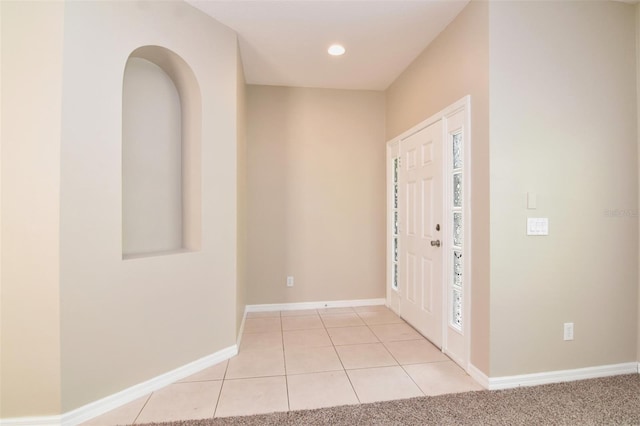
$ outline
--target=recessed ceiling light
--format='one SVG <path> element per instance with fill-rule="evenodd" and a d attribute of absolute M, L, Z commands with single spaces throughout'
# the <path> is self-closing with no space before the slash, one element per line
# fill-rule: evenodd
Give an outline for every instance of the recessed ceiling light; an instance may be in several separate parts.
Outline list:
<path fill-rule="evenodd" d="M 334 56 L 338 56 L 343 55 L 346 51 L 346 50 L 342 45 L 338 44 L 334 44 L 329 47 L 328 52 L 330 55 Z"/>

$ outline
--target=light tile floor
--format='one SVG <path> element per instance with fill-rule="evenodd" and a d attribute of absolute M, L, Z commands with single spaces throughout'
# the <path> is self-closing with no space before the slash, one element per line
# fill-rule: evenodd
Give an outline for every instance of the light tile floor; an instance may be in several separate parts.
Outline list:
<path fill-rule="evenodd" d="M 247 315 L 238 355 L 232 358 L 85 423 L 92 426 L 108 426 L 243 415 L 363 403 L 439 394 L 480 390 L 481 386 L 434 346 L 385 306 L 251 313 Z"/>

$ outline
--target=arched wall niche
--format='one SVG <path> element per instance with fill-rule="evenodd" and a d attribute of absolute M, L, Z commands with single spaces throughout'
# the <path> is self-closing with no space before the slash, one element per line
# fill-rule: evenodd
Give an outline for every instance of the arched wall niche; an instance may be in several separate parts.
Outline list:
<path fill-rule="evenodd" d="M 199 85 L 191 68 L 179 55 L 161 46 L 143 46 L 133 51 L 127 61 L 123 78 L 122 133 L 122 254 L 124 259 L 199 250 L 201 242 L 201 164 L 200 160 L 202 111 L 201 95 Z"/>

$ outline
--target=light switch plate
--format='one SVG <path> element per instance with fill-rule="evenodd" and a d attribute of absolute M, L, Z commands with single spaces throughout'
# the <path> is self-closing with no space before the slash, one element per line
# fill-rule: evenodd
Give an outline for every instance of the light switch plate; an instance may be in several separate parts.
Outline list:
<path fill-rule="evenodd" d="M 539 236 L 544 235 L 549 235 L 549 223 L 548 218 L 527 218 L 527 235 Z"/>
<path fill-rule="evenodd" d="M 537 197 L 536 193 L 530 192 L 528 192 L 527 195 L 527 209 L 536 209 L 537 207 Z"/>

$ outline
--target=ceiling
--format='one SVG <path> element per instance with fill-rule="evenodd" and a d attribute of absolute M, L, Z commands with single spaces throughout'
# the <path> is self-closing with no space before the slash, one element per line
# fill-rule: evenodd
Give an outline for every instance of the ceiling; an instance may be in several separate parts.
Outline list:
<path fill-rule="evenodd" d="M 455 17 L 470 0 L 352 0 L 348 1 L 326 0 L 286 0 L 282 1 L 262 0 L 251 1 L 239 0 L 185 0 L 191 4 L 237 32 L 246 80 L 250 84 L 371 90 L 384 90 Z M 334 43 L 343 44 L 347 50 L 345 55 L 333 58 L 327 54 L 328 47 Z"/>

